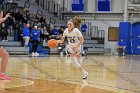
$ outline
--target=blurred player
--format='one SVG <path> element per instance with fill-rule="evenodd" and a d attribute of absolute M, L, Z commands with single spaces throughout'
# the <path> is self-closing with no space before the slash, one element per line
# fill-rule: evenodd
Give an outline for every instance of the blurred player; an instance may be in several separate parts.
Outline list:
<path fill-rule="evenodd" d="M 0 80 L 11 80 L 11 78 L 7 76 L 6 76 L 5 72 L 6 74 L 6 69 L 9 57 L 9 53 L 1 46 L 0 47 L 0 57 L 2 57 L 1 65 L 0 76 Z M 0 24 L 5 21 L 9 16 L 10 18 L 10 16 L 9 12 L 3 19 L 3 11 L 1 11 L 0 14 Z"/>
<path fill-rule="evenodd" d="M 68 54 L 70 56 L 72 65 L 78 69 L 80 69 L 83 73 L 83 79 L 86 79 L 88 75 L 88 72 L 82 67 L 80 63 L 82 62 L 80 62 L 81 58 L 81 54 L 80 56 L 81 50 L 81 45 L 83 44 L 84 40 L 84 39 L 80 31 L 76 28 L 74 26 L 73 20 L 69 20 L 67 26 L 68 24 L 68 27 L 64 32 L 62 37 L 61 40 L 58 40 L 58 43 L 63 43 L 66 36 L 68 40 L 68 46 L 66 48 L 66 54 Z"/>

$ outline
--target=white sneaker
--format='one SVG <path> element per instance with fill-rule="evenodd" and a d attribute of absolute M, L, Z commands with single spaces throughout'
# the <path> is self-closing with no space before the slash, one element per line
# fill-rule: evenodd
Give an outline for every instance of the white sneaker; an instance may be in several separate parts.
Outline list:
<path fill-rule="evenodd" d="M 6 40 L 1 40 L 4 41 Z"/>
<path fill-rule="evenodd" d="M 35 54 L 36 53 L 32 52 L 32 56 L 35 56 Z"/>
<path fill-rule="evenodd" d="M 125 55 L 123 52 L 123 57 Z"/>
<path fill-rule="evenodd" d="M 36 51 L 35 56 L 39 56 L 39 52 L 38 54 Z"/>
<path fill-rule="evenodd" d="M 88 75 L 88 73 L 87 71 L 84 75 L 83 79 L 86 79 Z"/>

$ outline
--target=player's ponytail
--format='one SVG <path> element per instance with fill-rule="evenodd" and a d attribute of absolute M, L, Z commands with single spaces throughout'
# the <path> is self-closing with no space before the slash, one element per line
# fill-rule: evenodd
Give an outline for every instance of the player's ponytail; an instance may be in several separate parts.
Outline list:
<path fill-rule="evenodd" d="M 80 25 L 82 24 L 82 18 L 79 16 L 75 16 L 74 19 L 71 19 L 67 22 L 72 22 L 74 25 L 74 27 L 80 29 Z"/>
<path fill-rule="evenodd" d="M 73 22 L 75 27 L 79 29 L 80 29 L 80 25 L 82 24 L 82 18 L 79 16 L 75 16 Z"/>

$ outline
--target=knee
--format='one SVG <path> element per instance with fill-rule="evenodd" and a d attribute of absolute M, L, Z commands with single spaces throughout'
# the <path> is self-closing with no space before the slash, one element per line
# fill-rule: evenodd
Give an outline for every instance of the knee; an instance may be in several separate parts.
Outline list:
<path fill-rule="evenodd" d="M 4 59 L 5 58 L 9 58 L 9 54 L 6 50 L 3 54 Z"/>
<path fill-rule="evenodd" d="M 81 64 L 75 61 L 72 61 L 72 65 L 78 69 L 81 67 Z"/>
<path fill-rule="evenodd" d="M 81 66 L 78 62 L 76 57 L 72 57 L 71 62 L 73 66 L 77 68 L 77 69 L 81 67 Z"/>
<path fill-rule="evenodd" d="M 77 58 L 75 57 L 71 57 L 71 61 L 73 62 L 77 62 Z"/>

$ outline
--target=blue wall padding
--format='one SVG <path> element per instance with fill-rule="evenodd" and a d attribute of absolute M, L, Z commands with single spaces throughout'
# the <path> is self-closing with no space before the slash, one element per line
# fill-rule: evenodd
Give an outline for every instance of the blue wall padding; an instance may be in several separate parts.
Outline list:
<path fill-rule="evenodd" d="M 110 7 L 111 9 L 110 4 L 110 0 L 98 0 L 98 11 L 110 11 L 111 10 Z"/>
<path fill-rule="evenodd" d="M 132 38 L 133 36 L 132 41 L 132 45 L 133 47 L 132 48 L 133 54 L 140 54 L 140 22 L 136 22 L 138 23 L 134 23 L 132 26 Z"/>
<path fill-rule="evenodd" d="M 37 48 L 37 52 L 39 53 L 43 51 L 43 47 L 39 45 Z"/>
<path fill-rule="evenodd" d="M 132 53 L 131 48 L 131 41 L 130 34 L 131 26 L 130 22 L 120 22 L 119 27 L 119 38 L 118 42 L 120 42 L 120 39 L 123 38 L 124 40 L 124 42 L 126 46 L 126 54 L 131 54 Z"/>
<path fill-rule="evenodd" d="M 72 0 L 72 11 L 84 11 L 84 1 L 86 0 Z"/>
<path fill-rule="evenodd" d="M 72 11 L 84 11 L 84 4 L 72 4 Z"/>
<path fill-rule="evenodd" d="M 43 54 L 47 54 L 48 55 L 49 54 L 49 50 L 43 50 L 39 53 Z"/>
<path fill-rule="evenodd" d="M 44 50 L 42 46 L 40 44 L 37 49 L 37 52 L 41 54 L 49 54 L 49 50 Z M 32 43 L 30 41 L 28 45 L 29 49 L 29 53 L 32 53 Z"/>

